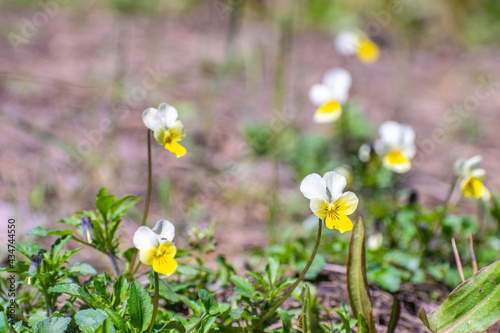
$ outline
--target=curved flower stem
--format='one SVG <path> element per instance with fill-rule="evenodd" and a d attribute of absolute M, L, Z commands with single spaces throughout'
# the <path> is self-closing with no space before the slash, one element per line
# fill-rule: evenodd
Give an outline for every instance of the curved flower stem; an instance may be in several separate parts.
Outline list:
<path fill-rule="evenodd" d="M 257 325 L 256 328 L 258 327 L 278 309 L 283 303 L 292 293 L 294 290 L 303 279 L 305 275 L 310 267 L 315 257 L 320 244 L 322 229 L 323 221 L 320 219 L 318 219 L 318 230 L 316 242 L 313 251 L 309 260 L 306 265 L 306 266 L 295 283 L 291 286 L 289 290 L 282 299 L 265 314 Z"/>
<path fill-rule="evenodd" d="M 147 133 L 147 141 L 148 163 L 148 176 L 147 193 L 146 200 L 141 226 L 143 226 L 146 224 L 150 205 L 152 189 L 152 165 L 151 142 L 151 132 L 148 128 Z M 137 257 L 137 250 L 135 248 L 131 258 L 129 272 L 132 276 L 136 272 L 140 265 L 140 263 L 134 268 Z"/>
<path fill-rule="evenodd" d="M 159 275 L 156 271 L 154 274 L 155 280 L 155 291 L 153 303 L 153 312 L 150 326 L 148 331 L 149 333 L 153 332 L 154 326 L 155 321 L 157 313 L 159 300 Z"/>

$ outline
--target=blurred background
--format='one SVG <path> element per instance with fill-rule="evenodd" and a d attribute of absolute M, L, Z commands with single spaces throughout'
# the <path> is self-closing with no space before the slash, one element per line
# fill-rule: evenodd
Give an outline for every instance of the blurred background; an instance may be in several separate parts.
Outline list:
<path fill-rule="evenodd" d="M 429 0 L 353 1 L 308 0 L 209 0 L 155 1 L 113 0 L 91 1 L 71 0 L 3 0 L 0 4 L 0 182 L 0 214 L 3 221 L 13 215 L 18 223 L 17 241 L 32 240 L 25 234 L 36 225 L 48 229 L 62 227 L 57 221 L 82 209 L 92 209 L 96 193 L 102 186 L 119 197 L 131 194 L 145 197 L 147 180 L 146 130 L 141 117 L 143 109 L 166 102 L 176 107 L 185 126 L 187 155 L 178 159 L 153 141 L 153 198 L 148 225 L 152 226 L 159 217 L 173 221 L 178 229 L 177 243 L 186 244 L 185 232 L 192 224 L 205 229 L 216 219 L 217 251 L 237 260 L 246 250 L 273 244 L 283 225 L 298 234 L 309 214 L 308 202 L 298 190 L 302 177 L 313 172 L 322 173 L 350 163 L 341 157 L 336 127 L 313 123 L 314 107 L 308 97 L 310 86 L 321 81 L 324 72 L 334 67 L 345 67 L 352 75 L 350 127 L 357 143 L 376 139 L 378 126 L 387 119 L 409 124 L 415 129 L 418 151 L 412 172 L 401 177 L 401 182 L 418 193 L 418 201 L 431 207 L 445 199 L 451 181 L 454 160 L 482 154 L 489 189 L 498 189 L 500 106 L 500 2 L 493 0 L 433 1 Z M 363 30 L 380 48 L 380 59 L 369 65 L 335 52 L 334 37 L 346 28 Z M 122 241 L 129 246 L 145 205 L 140 202 L 124 222 Z M 460 209 L 474 214 L 478 208 L 474 202 L 461 199 Z M 95 256 L 96 266 L 108 267 L 107 259 Z M 349 237 L 329 231 L 331 237 Z M 6 241 L 6 234 L 0 232 L 0 242 Z"/>

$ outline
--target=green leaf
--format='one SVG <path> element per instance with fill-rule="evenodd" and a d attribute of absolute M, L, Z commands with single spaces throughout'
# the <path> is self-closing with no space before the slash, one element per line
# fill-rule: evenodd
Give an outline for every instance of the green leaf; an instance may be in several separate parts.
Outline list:
<path fill-rule="evenodd" d="M 235 292 L 249 298 L 253 298 L 255 294 L 255 289 L 251 282 L 247 279 L 236 275 L 232 275 L 230 279 L 235 285 Z"/>
<path fill-rule="evenodd" d="M 84 288 L 74 283 L 69 284 L 65 283 L 63 284 L 59 284 L 55 286 L 49 288 L 49 291 L 55 293 L 61 293 L 80 298 L 81 299 L 86 303 L 91 306 L 94 302 L 94 299 L 93 299 L 91 294 Z"/>
<path fill-rule="evenodd" d="M 240 319 L 242 314 L 245 311 L 242 309 L 232 309 L 229 314 L 232 319 L 236 320 Z"/>
<path fill-rule="evenodd" d="M 76 263 L 67 271 L 70 273 L 76 273 L 84 275 L 96 275 L 97 273 L 95 269 L 90 265 L 85 263 L 81 264 L 80 263 Z"/>
<path fill-rule="evenodd" d="M 364 318 L 368 318 L 367 321 L 370 333 L 375 333 L 375 326 L 372 309 L 372 305 L 369 293 L 366 273 L 365 242 L 364 225 L 360 216 L 355 221 L 349 243 L 349 248 L 347 262 L 347 289 L 351 308 L 353 315 L 357 318 L 357 313 L 362 313 Z"/>
<path fill-rule="evenodd" d="M 40 310 L 30 315 L 28 321 L 30 327 L 35 327 L 37 323 L 47 318 L 46 311 L 42 310 Z M 0 327 L 1 329 L 1 324 Z"/>
<path fill-rule="evenodd" d="M 278 308 L 277 312 L 281 319 L 282 323 L 282 325 L 283 333 L 290 333 L 291 331 L 291 318 L 289 314 L 285 311 L 280 308 Z"/>
<path fill-rule="evenodd" d="M 358 333 L 369 333 L 369 329 L 365 319 L 361 313 L 359 313 L 358 316 Z"/>
<path fill-rule="evenodd" d="M 147 329 L 151 321 L 152 317 L 153 307 L 151 298 L 147 292 L 139 282 L 135 281 L 131 285 L 129 297 L 127 303 L 128 312 L 130 316 L 130 321 L 133 327 L 138 329 L 139 333 Z"/>
<path fill-rule="evenodd" d="M 485 331 L 491 326 L 500 320 L 500 308 L 497 303 L 500 298 L 500 261 L 498 261 L 484 268 L 456 288 L 441 305 L 427 316 L 423 307 L 419 310 L 418 316 L 431 331 L 452 333 L 481 332 Z"/>
<path fill-rule="evenodd" d="M 94 333 L 99 327 L 103 325 L 108 316 L 103 310 L 99 309 L 96 310 L 92 309 L 87 309 L 79 311 L 75 314 L 75 320 L 80 329 L 85 333 Z"/>
<path fill-rule="evenodd" d="M 216 318 L 216 316 L 214 315 L 208 315 L 210 316 L 205 316 L 200 325 L 200 330 L 199 328 L 198 332 L 206 333 L 211 329 L 215 322 Z"/>
<path fill-rule="evenodd" d="M 19 243 L 15 243 L 13 244 L 17 251 L 21 252 L 24 256 L 25 255 L 30 261 L 31 259 L 32 254 L 37 254 L 38 252 L 41 248 L 39 245 L 30 243 L 26 244 Z"/>
<path fill-rule="evenodd" d="M 310 333 L 311 331 L 311 317 L 310 296 L 310 291 L 309 286 L 306 282 L 302 290 L 301 298 L 302 302 L 302 317 L 301 324 L 303 332 L 304 333 Z"/>
<path fill-rule="evenodd" d="M 64 248 L 65 244 L 69 241 L 70 237 L 68 236 L 64 236 L 60 238 L 59 238 L 52 244 L 48 260 L 52 265 L 56 266 L 52 268 L 56 269 L 59 267 L 57 267 L 58 258 L 61 252 Z"/>
<path fill-rule="evenodd" d="M 27 235 L 30 236 L 38 236 L 42 237 L 54 235 L 57 236 L 61 236 L 72 235 L 72 230 L 58 230 L 48 231 L 44 229 L 39 226 L 38 226 L 28 231 Z"/>
<path fill-rule="evenodd" d="M 126 332 L 128 331 L 126 322 L 122 317 L 112 310 L 110 309 L 105 309 L 105 311 L 109 318 L 118 329 L 122 332 Z"/>
<path fill-rule="evenodd" d="M 399 301 L 395 295 L 393 298 L 393 303 L 392 307 L 391 314 L 388 326 L 387 333 L 391 333 L 395 332 L 396 327 L 400 317 L 401 311 L 401 306 Z"/>
<path fill-rule="evenodd" d="M 9 326 L 8 319 L 5 312 L 4 311 L 0 311 L 0 332 L 8 332 L 10 331 Z"/>
<path fill-rule="evenodd" d="M 107 189 L 105 188 L 101 188 L 98 193 L 96 198 L 95 205 L 97 209 L 105 219 L 107 221 L 109 220 L 111 208 L 114 202 L 114 195 L 108 195 L 107 193 Z"/>
<path fill-rule="evenodd" d="M 250 276 L 254 278 L 259 285 L 263 288 L 264 288 L 268 285 L 267 284 L 264 278 L 261 274 L 254 272 L 250 271 L 246 271 L 245 274 Z"/>
<path fill-rule="evenodd" d="M 38 322 L 34 329 L 34 333 L 44 333 L 55 332 L 62 333 L 66 331 L 67 327 L 71 321 L 71 318 L 67 317 L 54 317 L 50 318 L 47 318 L 42 321 Z"/>
<path fill-rule="evenodd" d="M 122 275 L 117 279 L 116 279 L 113 285 L 113 287 L 112 306 L 116 308 L 118 306 L 122 303 L 126 296 L 128 291 L 129 285 L 127 279 Z"/>
<path fill-rule="evenodd" d="M 266 271 L 270 284 L 273 285 L 276 283 L 277 275 L 278 277 L 279 261 L 275 258 L 270 256 L 267 260 Z"/>
<path fill-rule="evenodd" d="M 205 311 L 207 314 L 211 314 L 217 311 L 219 307 L 218 304 L 213 296 L 207 290 L 203 289 L 201 289 L 198 294 L 198 295 L 201 300 L 204 307 Z"/>
<path fill-rule="evenodd" d="M 176 330 L 180 333 L 185 333 L 186 331 L 185 327 L 178 321 L 170 321 L 170 322 L 163 326 L 161 331 L 160 332 L 164 330 L 165 329 L 171 330 L 172 329 Z"/>

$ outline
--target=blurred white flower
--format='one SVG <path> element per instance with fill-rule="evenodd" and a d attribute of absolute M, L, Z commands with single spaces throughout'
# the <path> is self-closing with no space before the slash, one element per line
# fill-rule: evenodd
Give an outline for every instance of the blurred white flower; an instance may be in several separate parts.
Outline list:
<path fill-rule="evenodd" d="M 383 165 L 392 171 L 398 173 L 405 173 L 411 169 L 411 159 L 416 155 L 416 147 L 414 143 L 415 136 L 415 132 L 409 125 L 405 125 L 392 121 L 386 121 L 379 128 L 380 139 L 375 142 L 375 150 L 383 159 Z"/>
<path fill-rule="evenodd" d="M 318 107 L 314 115 L 314 121 L 321 123 L 333 122 L 340 117 L 342 110 L 342 105 L 345 104 L 349 96 L 349 92 L 352 82 L 352 78 L 348 71 L 342 68 L 335 68 L 326 72 L 323 78 L 323 82 L 312 86 L 309 92 L 309 97 L 312 103 Z"/>
<path fill-rule="evenodd" d="M 379 47 L 364 34 L 360 32 L 352 31 L 341 31 L 337 36 L 334 42 L 334 45 L 336 49 L 340 54 L 348 56 L 356 54 L 361 61 L 365 63 L 373 63 L 378 59 L 380 51 L 379 52 Z"/>
<path fill-rule="evenodd" d="M 361 145 L 358 151 L 358 157 L 362 162 L 366 163 L 370 160 L 371 156 L 371 148 L 369 144 L 365 143 Z"/>
<path fill-rule="evenodd" d="M 458 180 L 463 194 L 468 197 L 480 198 L 485 200 L 489 200 L 491 196 L 490 192 L 483 183 L 486 174 L 485 170 L 481 168 L 482 156 L 477 155 L 468 159 L 458 159 L 454 164 L 454 169 L 455 175 L 459 178 Z"/>

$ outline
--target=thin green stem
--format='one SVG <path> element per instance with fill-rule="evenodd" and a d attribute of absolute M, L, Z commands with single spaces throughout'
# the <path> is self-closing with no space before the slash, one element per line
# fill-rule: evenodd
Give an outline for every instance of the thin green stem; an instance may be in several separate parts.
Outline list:
<path fill-rule="evenodd" d="M 440 215 L 439 220 L 438 226 L 437 227 L 441 226 L 443 220 L 447 212 L 448 206 L 453 193 L 458 182 L 458 177 L 455 176 L 453 180 L 446 198 L 443 204 L 443 208 Z"/>
<path fill-rule="evenodd" d="M 109 254 L 108 252 L 108 257 L 110 260 L 113 270 L 115 277 L 119 277 L 121 274 L 117 259 L 113 252 L 113 251 L 110 250 Z"/>
<path fill-rule="evenodd" d="M 195 325 L 185 332 L 188 333 L 189 333 L 200 324 L 205 317 L 206 315 L 206 313 L 204 313 L 202 317 L 195 323 Z"/>
<path fill-rule="evenodd" d="M 147 141 L 148 163 L 148 176 L 147 193 L 145 206 L 142 220 L 141 225 L 142 226 L 146 225 L 151 200 L 152 186 L 152 164 L 151 143 L 151 139 L 152 133 L 148 128 L 147 133 Z M 140 263 L 134 268 L 137 257 L 137 250 L 135 248 L 131 258 L 129 270 L 130 275 L 133 275 L 139 269 Z"/>
<path fill-rule="evenodd" d="M 154 274 L 155 280 L 155 291 L 153 303 L 153 313 L 150 326 L 149 327 L 149 333 L 153 332 L 154 326 L 155 321 L 157 313 L 159 300 L 159 275 L 156 271 Z"/>
<path fill-rule="evenodd" d="M 315 257 L 320 244 L 322 229 L 323 221 L 320 219 L 318 219 L 318 230 L 316 242 L 311 256 L 304 269 L 295 283 L 291 286 L 289 290 L 282 299 L 265 314 L 260 321 L 256 326 L 257 328 L 276 311 L 292 293 L 294 290 L 303 279 L 305 275 L 310 267 Z"/>

